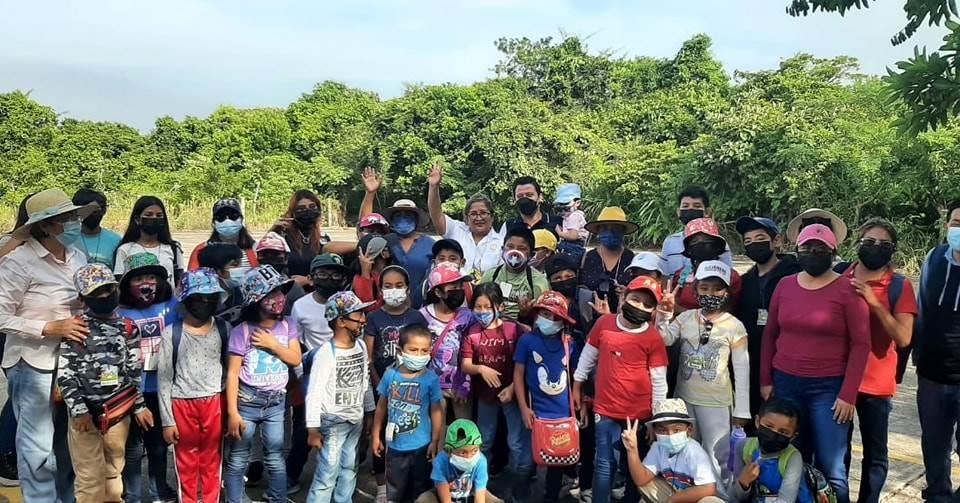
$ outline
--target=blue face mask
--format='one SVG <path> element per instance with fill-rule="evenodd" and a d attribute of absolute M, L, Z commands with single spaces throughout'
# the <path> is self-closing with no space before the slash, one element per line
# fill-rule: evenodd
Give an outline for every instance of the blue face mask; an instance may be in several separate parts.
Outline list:
<path fill-rule="evenodd" d="M 55 237 L 63 246 L 69 246 L 77 242 L 81 236 L 81 222 L 74 220 L 63 223 L 63 232 Z"/>
<path fill-rule="evenodd" d="M 411 234 L 416 230 L 417 224 L 416 218 L 408 214 L 402 213 L 393 217 L 391 224 L 393 230 L 400 236 L 407 236 Z"/>
<path fill-rule="evenodd" d="M 419 355 L 417 356 L 401 353 L 400 360 L 402 365 L 412 372 L 418 372 L 424 369 L 430 361 L 430 355 Z"/>
<path fill-rule="evenodd" d="M 684 449 L 688 442 L 689 438 L 686 431 L 679 432 L 667 435 L 661 434 L 657 434 L 657 443 L 671 455 L 675 455 Z"/>
<path fill-rule="evenodd" d="M 605 229 L 599 232 L 597 236 L 600 244 L 606 248 L 613 250 L 619 249 L 623 246 L 624 238 L 624 234 L 618 230 Z"/>
<path fill-rule="evenodd" d="M 497 314 L 495 311 L 487 312 L 476 312 L 476 310 L 473 314 L 478 323 L 483 327 L 487 327 L 493 323 L 497 319 Z"/>
<path fill-rule="evenodd" d="M 226 239 L 232 239 L 237 237 L 243 227 L 243 223 L 242 219 L 233 220 L 228 219 L 221 222 L 215 222 L 214 227 L 219 236 Z"/>
<path fill-rule="evenodd" d="M 549 336 L 555 335 L 561 331 L 563 327 L 563 322 L 560 320 L 550 320 L 540 316 L 536 320 L 536 328 L 543 334 Z"/>
<path fill-rule="evenodd" d="M 950 247 L 953 251 L 960 251 L 960 227 L 949 227 L 947 234 L 947 240 Z"/>
<path fill-rule="evenodd" d="M 452 466 L 462 472 L 467 472 L 472 470 L 476 466 L 479 461 L 479 456 L 483 455 L 478 452 L 470 458 L 454 455 L 449 455 L 449 461 Z"/>

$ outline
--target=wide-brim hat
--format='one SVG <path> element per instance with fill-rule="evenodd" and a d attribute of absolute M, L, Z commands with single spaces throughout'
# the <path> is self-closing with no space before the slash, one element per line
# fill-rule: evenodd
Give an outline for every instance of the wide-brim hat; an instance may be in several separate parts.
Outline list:
<path fill-rule="evenodd" d="M 414 201 L 407 199 L 402 199 L 395 202 L 393 206 L 384 210 L 383 211 L 383 215 L 388 221 L 392 221 L 395 214 L 401 212 L 407 212 L 415 214 L 417 218 L 417 227 L 419 228 L 424 227 L 429 220 L 429 217 L 426 211 L 417 207 Z"/>
<path fill-rule="evenodd" d="M 534 305 L 534 309 L 543 309 L 562 319 L 571 325 L 576 325 L 576 321 L 569 315 L 569 305 L 565 297 L 560 293 L 553 291 L 546 291 L 537 299 Z"/>
<path fill-rule="evenodd" d="M 285 275 L 277 271 L 270 265 L 262 265 L 248 270 L 244 276 L 241 286 L 241 290 L 244 296 L 243 307 L 246 308 L 257 303 L 268 295 L 273 291 L 279 289 L 285 294 L 293 287 L 294 281 Z"/>
<path fill-rule="evenodd" d="M 25 207 L 29 218 L 24 224 L 13 231 L 12 237 L 25 242 L 29 237 L 32 226 L 40 222 L 57 216 L 76 211 L 81 218 L 85 218 L 99 207 L 98 203 L 92 202 L 81 206 L 75 205 L 65 192 L 59 189 L 49 189 L 38 192 L 26 200 Z"/>
<path fill-rule="evenodd" d="M 831 229 L 838 242 L 842 242 L 846 239 L 848 232 L 847 226 L 841 218 L 829 211 L 817 208 L 813 208 L 805 211 L 791 220 L 787 227 L 787 238 L 795 243 L 806 220 L 807 226 L 811 223 L 822 223 L 815 220 L 820 220 L 829 221 Z"/>
<path fill-rule="evenodd" d="M 657 423 L 670 422 L 686 422 L 690 424 L 695 424 L 695 419 L 689 413 L 685 403 L 682 399 L 665 399 L 656 403 L 654 407 L 654 415 L 645 425 L 653 425 Z"/>
<path fill-rule="evenodd" d="M 195 295 L 219 295 L 221 302 L 225 300 L 228 295 L 226 291 L 221 286 L 219 277 L 214 269 L 208 268 L 199 268 L 192 271 L 186 271 L 183 276 L 181 283 L 181 292 L 177 299 L 182 302 L 189 297 Z"/>
<path fill-rule="evenodd" d="M 147 252 L 141 252 L 126 257 L 125 264 L 126 270 L 122 276 L 120 283 L 125 286 L 134 276 L 152 274 L 166 281 L 169 275 L 167 269 L 159 263 L 159 259 L 155 254 Z"/>
<path fill-rule="evenodd" d="M 590 232 L 596 234 L 598 226 L 607 225 L 618 225 L 624 228 L 625 234 L 631 234 L 639 231 L 639 226 L 633 222 L 629 222 L 623 209 L 619 207 L 604 207 L 595 220 L 587 223 L 584 227 Z"/>

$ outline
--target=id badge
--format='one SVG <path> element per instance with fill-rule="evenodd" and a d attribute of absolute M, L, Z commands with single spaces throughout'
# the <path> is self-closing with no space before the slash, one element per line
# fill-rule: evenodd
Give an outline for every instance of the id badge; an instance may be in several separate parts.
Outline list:
<path fill-rule="evenodd" d="M 762 308 L 758 308 L 757 313 L 757 326 L 766 326 L 768 321 L 768 311 Z"/>
<path fill-rule="evenodd" d="M 500 282 L 499 285 L 504 298 L 508 300 L 511 296 L 513 285 L 509 283 L 504 282 Z"/>
<path fill-rule="evenodd" d="M 688 357 L 686 364 L 688 368 L 696 370 L 702 370 L 704 367 L 704 362 L 702 357 L 696 356 Z"/>
<path fill-rule="evenodd" d="M 113 366 L 109 366 L 101 370 L 100 377 L 100 386 L 105 387 L 117 386 L 119 383 L 119 378 L 118 371 L 117 367 Z"/>

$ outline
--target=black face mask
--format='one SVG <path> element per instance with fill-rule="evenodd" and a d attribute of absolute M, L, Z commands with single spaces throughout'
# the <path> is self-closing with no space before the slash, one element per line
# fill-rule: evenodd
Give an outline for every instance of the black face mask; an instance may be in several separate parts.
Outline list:
<path fill-rule="evenodd" d="M 322 297 L 328 298 L 343 289 L 343 282 L 331 279 L 318 280 L 314 278 L 313 282 L 315 291 Z"/>
<path fill-rule="evenodd" d="M 528 217 L 533 216 L 537 212 L 539 205 L 534 199 L 526 198 L 520 198 L 516 203 L 519 212 L 523 215 Z"/>
<path fill-rule="evenodd" d="M 638 308 L 627 302 L 623 303 L 621 313 L 626 320 L 632 324 L 639 326 L 650 322 L 653 313 Z"/>
<path fill-rule="evenodd" d="M 758 441 L 761 451 L 766 454 L 776 453 L 784 450 L 790 445 L 791 439 L 784 435 L 763 426 L 760 426 L 757 430 Z"/>
<path fill-rule="evenodd" d="M 219 306 L 219 300 L 217 297 L 207 298 L 198 296 L 189 298 L 184 303 L 185 310 L 192 316 L 202 321 L 210 318 L 216 313 Z"/>
<path fill-rule="evenodd" d="M 85 228 L 90 229 L 94 229 L 98 228 L 104 216 L 102 213 L 95 213 L 90 215 L 83 219 L 82 224 Z"/>
<path fill-rule="evenodd" d="M 309 227 L 315 224 L 320 215 L 320 210 L 315 208 L 309 209 L 295 212 L 295 216 L 294 217 L 298 225 L 302 227 Z"/>
<path fill-rule="evenodd" d="M 276 271 L 281 273 L 285 273 L 287 268 L 287 260 L 271 260 L 269 261 L 261 259 L 259 261 L 260 265 L 269 265 L 273 267 Z"/>
<path fill-rule="evenodd" d="M 686 246 L 683 253 L 686 256 L 692 260 L 698 262 L 702 262 L 710 260 L 714 260 L 718 258 L 721 252 L 717 250 L 718 247 L 712 242 L 701 242 Z"/>
<path fill-rule="evenodd" d="M 701 209 L 683 209 L 679 211 L 679 218 L 681 222 L 685 225 L 692 221 L 696 219 L 703 218 L 705 215 L 705 211 Z"/>
<path fill-rule="evenodd" d="M 554 282 L 551 283 L 551 289 L 570 299 L 574 299 L 577 289 L 577 278 L 571 278 L 566 280 Z"/>
<path fill-rule="evenodd" d="M 140 222 L 140 226 L 143 232 L 150 235 L 158 235 L 164 229 L 165 223 L 165 219 L 156 217 L 141 217 Z"/>
<path fill-rule="evenodd" d="M 831 253 L 819 252 L 804 252 L 797 255 L 799 264 L 803 271 L 814 277 L 818 277 L 826 273 L 831 268 L 833 257 Z"/>
<path fill-rule="evenodd" d="M 100 316 L 106 316 L 112 314 L 117 308 L 119 304 L 117 295 L 115 294 L 106 297 L 88 297 L 83 299 L 84 303 L 89 309 L 93 313 Z"/>
<path fill-rule="evenodd" d="M 745 254 L 753 261 L 758 264 L 765 264 L 771 259 L 774 253 L 770 246 L 770 242 L 766 241 L 756 242 L 745 246 Z"/>
<path fill-rule="evenodd" d="M 453 291 L 448 291 L 445 298 L 441 300 L 446 306 L 449 310 L 454 310 L 462 306 L 465 300 L 465 292 L 462 290 L 455 290 Z"/>
<path fill-rule="evenodd" d="M 858 250 L 858 257 L 862 265 L 871 270 L 878 270 L 886 266 L 890 263 L 894 250 L 889 248 L 885 248 L 878 245 L 861 245 Z"/>

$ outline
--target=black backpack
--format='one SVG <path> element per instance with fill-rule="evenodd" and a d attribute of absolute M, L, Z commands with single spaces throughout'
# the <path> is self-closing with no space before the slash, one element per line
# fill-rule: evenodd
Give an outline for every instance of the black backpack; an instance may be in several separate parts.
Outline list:
<path fill-rule="evenodd" d="M 176 370 L 179 348 L 183 333 L 183 321 L 181 320 L 172 325 L 172 360 L 174 375 L 176 375 Z M 216 327 L 221 339 L 221 361 L 224 365 L 227 359 L 229 339 L 229 332 L 226 322 L 218 317 L 214 317 Z"/>

